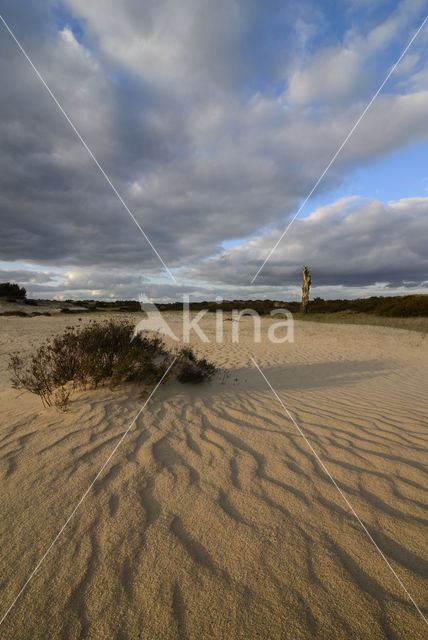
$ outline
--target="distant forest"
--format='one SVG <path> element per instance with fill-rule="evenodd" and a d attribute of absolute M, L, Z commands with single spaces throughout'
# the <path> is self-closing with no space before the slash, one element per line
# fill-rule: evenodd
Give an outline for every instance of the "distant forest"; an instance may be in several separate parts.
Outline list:
<path fill-rule="evenodd" d="M 362 313 L 390 317 L 428 317 L 428 295 L 408 295 L 410 296 L 374 297 L 352 300 L 325 300 L 318 297 L 309 302 L 309 312 L 315 314 L 328 314 L 340 312 L 348 312 L 352 314 Z M 286 308 L 294 314 L 300 313 L 300 301 L 252 300 L 227 300 L 220 303 L 210 301 L 190 302 L 190 310 L 197 311 L 204 309 L 213 312 L 219 309 L 225 311 L 240 310 L 248 308 L 253 309 L 262 315 L 268 315 L 273 310 L 280 308 Z M 141 309 L 137 301 L 119 301 L 113 302 L 91 301 L 90 300 L 77 303 L 92 309 L 106 310 L 137 311 Z M 184 308 L 182 301 L 172 303 L 156 303 L 157 308 L 161 311 L 180 311 Z"/>
<path fill-rule="evenodd" d="M 428 316 L 428 295 L 410 295 L 408 296 L 382 297 L 375 297 L 353 300 L 325 300 L 321 298 L 314 298 L 309 304 L 310 313 L 322 314 L 339 312 L 360 313 L 370 313 L 382 316 L 397 317 Z M 300 301 L 290 301 L 256 300 L 252 301 L 234 300 L 220 303 L 210 302 L 190 303 L 190 309 L 195 310 L 207 308 L 214 313 L 218 308 L 227 311 L 249 308 L 256 310 L 259 314 L 268 314 L 273 310 L 279 308 L 286 308 L 294 314 L 300 312 Z M 174 303 L 157 305 L 160 310 L 182 309 L 182 303 Z"/>

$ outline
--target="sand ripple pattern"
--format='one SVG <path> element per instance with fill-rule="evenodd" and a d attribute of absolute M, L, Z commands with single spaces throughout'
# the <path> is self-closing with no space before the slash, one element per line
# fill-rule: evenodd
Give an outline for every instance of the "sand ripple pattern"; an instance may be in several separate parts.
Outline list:
<path fill-rule="evenodd" d="M 417 334 L 371 327 L 325 327 L 304 323 L 294 345 L 284 345 L 203 347 L 228 373 L 206 388 L 186 388 L 173 384 L 162 389 L 142 415 L 74 519 L 0 630 L 1 639 L 228 639 L 420 639 L 428 637 L 423 622 L 296 431 L 247 359 L 252 352 L 426 616 L 428 567 L 426 540 L 428 518 L 427 501 L 426 346 Z M 6 609 L 143 402 L 133 387 L 112 394 L 106 389 L 80 394 L 68 416 L 41 409 L 36 399 L 4 390 L 0 439 L 1 509 L 1 604 Z"/>

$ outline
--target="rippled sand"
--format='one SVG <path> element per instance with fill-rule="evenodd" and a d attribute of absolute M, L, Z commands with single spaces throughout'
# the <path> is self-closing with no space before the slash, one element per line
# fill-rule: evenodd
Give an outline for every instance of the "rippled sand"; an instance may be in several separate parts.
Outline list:
<path fill-rule="evenodd" d="M 230 321 L 224 345 L 195 343 L 200 354 L 207 354 L 223 371 L 212 384 L 194 388 L 169 382 L 158 390 L 1 626 L 1 639 L 226 639 L 426 639 L 428 627 L 252 363 L 253 355 L 422 611 L 427 617 L 427 422 L 428 342 L 419 333 L 377 327 L 298 323 L 293 345 L 252 344 L 250 318 L 243 321 L 240 344 L 230 345 Z M 37 397 L 10 389 L 6 370 L 7 352 L 27 348 L 78 319 L 60 316 L 49 318 L 1 318 L 0 456 L 1 492 L 1 607 L 4 614 L 145 400 L 136 387 L 123 387 L 113 393 L 107 389 L 76 394 L 69 414 L 43 409 Z M 213 315 L 202 323 L 213 337 Z M 179 314 L 172 321 L 178 332 Z"/>

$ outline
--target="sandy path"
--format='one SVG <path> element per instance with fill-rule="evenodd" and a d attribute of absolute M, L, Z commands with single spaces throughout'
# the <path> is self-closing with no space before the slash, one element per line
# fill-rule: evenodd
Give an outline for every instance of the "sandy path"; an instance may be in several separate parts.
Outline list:
<path fill-rule="evenodd" d="M 358 524 L 249 360 L 251 352 L 298 422 L 420 607 L 427 613 L 427 436 L 426 403 L 428 342 L 417 333 L 365 326 L 297 324 L 295 345 L 252 344 L 249 318 L 238 345 L 196 345 L 228 373 L 204 388 L 169 383 L 159 390 L 0 629 L 0 638 L 234 639 L 426 638 L 427 627 Z M 42 409 L 37 398 L 10 389 L 5 375 L 1 388 L 0 472 L 2 479 L 1 510 L 1 574 L 2 612 L 6 609 L 143 402 L 137 389 L 87 391 L 75 397 L 70 414 Z M 23 349 L 70 323 L 70 317 L 22 319 L 2 318 L 0 370 L 5 373 L 5 354 L 18 346 Z M 213 318 L 203 324 L 213 332 Z"/>

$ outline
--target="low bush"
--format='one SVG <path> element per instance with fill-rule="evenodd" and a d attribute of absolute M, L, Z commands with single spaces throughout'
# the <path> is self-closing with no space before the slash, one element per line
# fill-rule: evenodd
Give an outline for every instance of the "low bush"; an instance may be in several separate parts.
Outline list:
<path fill-rule="evenodd" d="M 167 351 L 162 339 L 158 337 L 139 334 L 133 337 L 134 324 L 126 320 L 109 320 L 104 322 L 92 322 L 87 326 L 78 328 L 70 327 L 62 334 L 49 339 L 39 347 L 35 353 L 25 358 L 15 354 L 10 355 L 9 366 L 13 388 L 25 389 L 39 396 L 44 406 L 55 406 L 63 410 L 69 409 L 70 392 L 74 388 L 96 387 L 108 383 L 111 389 L 123 382 L 133 381 L 142 384 L 154 384 L 162 378 L 174 356 Z M 209 379 L 215 373 L 215 366 L 203 359 L 197 359 L 190 348 L 186 347 L 177 353 L 176 374 L 179 381 L 185 383 L 198 383 Z"/>
<path fill-rule="evenodd" d="M 28 313 L 18 310 L 14 310 L 12 311 L 6 311 L 0 314 L 2 316 L 9 316 L 26 317 L 31 317 Z"/>
<path fill-rule="evenodd" d="M 197 359 L 190 347 L 185 347 L 178 352 L 177 375 L 177 380 L 182 383 L 200 383 L 212 377 L 216 371 L 216 367 L 204 358 Z"/>

